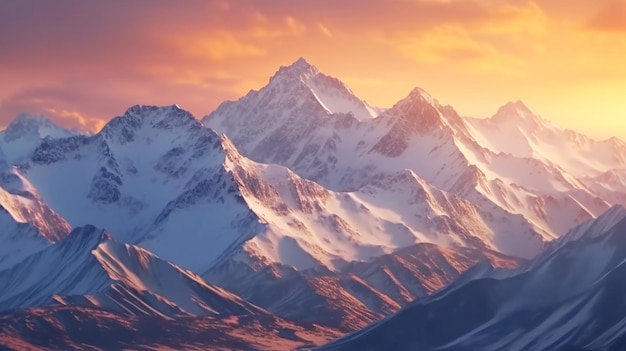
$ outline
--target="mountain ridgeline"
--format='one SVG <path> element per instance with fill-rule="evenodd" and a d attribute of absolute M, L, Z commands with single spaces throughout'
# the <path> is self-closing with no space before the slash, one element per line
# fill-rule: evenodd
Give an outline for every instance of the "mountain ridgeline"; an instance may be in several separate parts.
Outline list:
<path fill-rule="evenodd" d="M 134 105 L 93 135 L 65 130 L 43 116 L 19 115 L 0 135 L 0 343 L 0 347 L 59 349 L 176 347 L 239 350 L 312 348 L 330 342 L 321 350 L 522 350 L 617 349 L 624 344 L 622 264 L 625 260 L 626 144 L 617 138 L 597 141 L 573 131 L 565 130 L 538 116 L 520 101 L 507 103 L 488 119 L 463 118 L 451 106 L 443 105 L 419 87 L 388 109 L 375 107 L 358 97 L 344 84 L 301 59 L 289 66 L 280 68 L 264 87 L 235 101 L 228 101 L 200 120 L 178 106 Z"/>

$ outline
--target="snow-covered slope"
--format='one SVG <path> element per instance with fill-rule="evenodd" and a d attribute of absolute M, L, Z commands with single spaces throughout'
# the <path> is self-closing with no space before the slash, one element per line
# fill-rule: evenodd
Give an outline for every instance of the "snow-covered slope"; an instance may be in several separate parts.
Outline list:
<path fill-rule="evenodd" d="M 113 119 L 95 136 L 74 136 L 62 139 L 46 140 L 35 150 L 30 161 L 20 167 L 24 176 L 36 187 L 44 200 L 74 226 L 92 224 L 106 229 L 123 242 L 137 243 L 187 268 L 201 270 L 207 268 L 224 250 L 258 232 L 263 227 L 241 200 L 232 177 L 223 167 L 225 153 L 220 136 L 204 127 L 187 112 L 176 107 L 133 106 L 123 116 Z"/>
<path fill-rule="evenodd" d="M 107 233 L 92 226 L 86 226 L 72 231 L 68 237 L 33 254 L 6 269 L 0 271 L 0 279 L 3 283 L 0 287 L 0 311 L 46 305 L 53 303 L 53 294 L 83 294 L 100 290 L 112 283 L 112 282 L 90 252 L 101 242 L 107 240 Z"/>
<path fill-rule="evenodd" d="M 281 67 L 264 88 L 258 91 L 251 91 L 241 100 L 224 102 L 215 112 L 205 118 L 204 122 L 207 126 L 231 135 L 236 145 L 247 150 L 271 148 L 273 139 L 288 136 L 288 140 L 299 141 L 314 137 L 310 132 L 312 127 L 351 125 L 364 120 L 370 120 L 378 115 L 381 110 L 373 107 L 356 97 L 352 91 L 342 82 L 335 78 L 326 75 L 301 58 L 290 66 Z M 283 150 L 284 154 L 275 156 L 285 158 L 298 150 Z M 306 118 L 306 125 L 301 124 L 303 118 Z"/>
<path fill-rule="evenodd" d="M 187 112 L 176 107 L 135 106 L 106 125 L 101 132 L 93 136 L 78 136 L 44 141 L 35 151 L 30 162 L 20 167 L 24 176 L 37 187 L 43 199 L 75 226 L 90 224 L 105 228 L 121 240 L 140 245 L 184 267 L 201 272 L 208 270 L 214 263 L 230 259 L 243 260 L 251 264 L 281 263 L 300 269 L 322 266 L 336 271 L 336 262 L 363 261 L 421 242 L 497 250 L 507 254 L 530 257 L 542 247 L 541 238 L 523 218 L 506 213 L 486 212 L 461 198 L 441 191 L 410 171 L 403 171 L 378 179 L 352 193 L 337 193 L 304 179 L 282 166 L 258 164 L 243 157 L 227 137 L 220 137 L 200 124 Z"/>
<path fill-rule="evenodd" d="M 406 97 L 374 119 L 353 120 L 338 114 L 330 116 L 304 83 L 318 69 L 299 60 L 291 66 L 281 68 L 266 86 L 234 102 L 227 102 L 202 120 L 204 124 L 228 135 L 246 156 L 263 163 L 276 163 L 286 166 L 299 175 L 336 191 L 352 191 L 380 178 L 409 169 L 436 187 L 470 201 L 486 212 L 496 209 L 495 217 L 511 217 L 520 214 L 546 241 L 560 236 L 579 223 L 598 216 L 612 205 L 626 201 L 626 189 L 622 170 L 626 152 L 622 142 L 616 139 L 597 142 L 573 132 L 559 129 L 548 122 L 536 116 L 520 102 L 506 104 L 489 120 L 462 118 L 452 107 L 442 105 L 422 89 L 416 88 Z"/>
<path fill-rule="evenodd" d="M 274 263 L 263 267 L 255 267 L 231 260 L 215 267 L 202 276 L 207 279 L 282 317 L 301 322 L 329 326 L 345 332 L 355 331 L 379 319 L 396 311 L 416 298 L 423 297 L 448 285 L 464 272 L 480 262 L 487 262 L 501 268 L 516 268 L 524 261 L 487 250 L 464 248 L 452 249 L 430 244 L 416 244 L 365 262 L 344 263 L 339 271 L 317 268 L 300 270 L 281 264 Z"/>
<path fill-rule="evenodd" d="M 27 223 L 18 223 L 3 207 L 0 211 L 0 270 L 6 269 L 14 265 L 28 256 L 49 246 L 51 242 L 43 237 L 39 231 L 33 226 Z"/>
<path fill-rule="evenodd" d="M 210 315 L 223 317 L 232 316 L 243 316 L 253 314 L 268 314 L 267 312 L 245 301 L 230 292 L 209 284 L 193 273 L 161 259 L 143 248 L 108 240 L 100 244 L 91 253 L 111 279 L 117 282 L 108 288 L 86 296 L 55 296 L 55 300 L 65 305 L 88 305 L 122 313 L 137 315 L 156 315 L 161 317 Z"/>
<path fill-rule="evenodd" d="M 4 160 L 8 165 L 18 164 L 25 161 L 39 144 L 46 138 L 54 139 L 67 137 L 73 135 L 73 133 L 55 124 L 48 118 L 42 115 L 38 115 L 20 114 L 8 125 L 6 129 L 0 132 L 0 159 Z"/>
<path fill-rule="evenodd" d="M 0 309 L 5 315 L 0 315 L 0 347 L 19 348 L 27 347 L 44 348 L 84 348 L 91 344 L 110 350 L 124 344 L 136 348 L 144 344 L 172 348 L 172 339 L 178 340 L 177 348 L 187 344 L 206 349 L 292 349 L 299 346 L 315 345 L 339 335 L 335 330 L 314 325 L 301 325 L 278 317 L 221 288 L 208 283 L 193 273 L 161 259 L 143 248 L 115 241 L 108 233 L 90 225 L 75 230 L 65 239 L 29 257 L 7 271 L 0 271 Z M 100 338 L 104 333 L 112 333 L 110 337 Z M 54 340 L 44 337 L 53 333 Z M 24 310 L 18 309 L 41 306 Z M 55 306 L 59 302 L 63 307 Z"/>
<path fill-rule="evenodd" d="M 535 114 L 521 101 L 507 103 L 498 110 L 494 116 L 488 119 L 478 119 L 470 118 L 466 119 L 478 144 L 496 153 L 506 153 L 517 157 L 538 159 L 547 164 L 553 165 L 576 177 L 596 176 L 616 168 L 624 168 L 626 164 L 626 144 L 618 139 L 614 138 L 601 141 L 596 141 L 582 134 L 573 131 L 560 129 L 552 123 Z"/>
<path fill-rule="evenodd" d="M 323 350 L 374 350 L 391 347 L 397 350 L 432 349 L 443 350 L 475 349 L 488 350 L 529 350 L 620 349 L 626 341 L 626 330 L 623 322 L 626 306 L 621 297 L 626 291 L 625 279 L 626 245 L 626 220 L 623 216 L 624 209 L 615 210 L 600 219 L 598 224 L 587 224 L 573 232 L 577 239 L 567 242 L 533 264 L 532 268 L 503 278 L 487 278 L 471 279 L 415 302 L 392 317 L 320 349 Z M 605 228 L 601 234 L 593 228 Z M 615 224 L 607 229 L 605 224 L 611 222 Z M 623 217 L 615 223 L 614 218 Z"/>
<path fill-rule="evenodd" d="M 0 270 L 6 269 L 28 256 L 49 246 L 54 242 L 63 239 L 72 230 L 69 224 L 43 201 L 36 190 L 20 173 L 15 167 L 8 169 L 0 169 Z"/>
<path fill-rule="evenodd" d="M 5 269 L 34 253 L 67 236 L 71 229 L 70 225 L 44 202 L 36 189 L 22 174 L 18 167 L 14 166 L 28 159 L 36 147 L 46 138 L 50 139 L 64 137 L 72 134 L 68 131 L 55 125 L 47 117 L 22 114 L 16 117 L 9 125 L 6 130 L 0 131 L 0 224 L 2 228 L 0 232 L 0 270 Z"/>
<path fill-rule="evenodd" d="M 243 157 L 227 137 L 219 136 L 199 123 L 187 112 L 176 107 L 135 106 L 108 124 L 96 135 L 44 140 L 18 174 L 38 188 L 44 200 L 76 226 L 92 223 L 105 228 L 121 240 L 140 245 L 161 257 L 196 272 L 220 271 L 221 277 L 232 277 L 240 269 L 249 273 L 243 281 L 217 280 L 237 292 L 248 290 L 249 281 L 264 277 L 262 270 L 279 265 L 290 271 L 318 270 L 330 272 L 324 276 L 300 276 L 289 289 L 309 291 L 323 305 L 333 304 L 332 300 L 344 295 L 345 303 L 333 307 L 338 325 L 345 322 L 339 310 L 352 301 L 361 305 L 359 313 L 345 313 L 345 319 L 362 315 L 361 324 L 396 310 L 410 298 L 374 288 L 359 277 L 349 277 L 342 267 L 352 261 L 365 262 L 419 243 L 431 243 L 471 249 L 477 253 L 446 274 L 438 287 L 443 286 L 481 257 L 478 253 L 494 250 L 530 258 L 541 246 L 541 238 L 523 218 L 504 213 L 502 217 L 486 212 L 460 197 L 441 191 L 411 171 L 405 170 L 372 180 L 355 192 L 336 192 L 304 179 L 283 166 L 260 164 Z M 128 282 L 87 297 L 59 297 L 59 301 L 88 302 L 102 307 L 138 311 L 143 304 L 158 304 L 151 311 L 162 314 L 202 314 L 202 303 L 193 289 L 172 297 L 159 291 L 146 291 Z M 97 250 L 100 261 L 106 261 L 110 251 L 125 252 L 122 248 L 107 243 Z M 263 305 L 284 312 L 296 301 Z M 413 275 L 413 283 L 422 279 L 419 272 L 409 270 L 400 281 Z M 372 298 L 382 301 L 381 307 L 375 307 Z M 123 279 L 125 270 L 114 274 Z M 512 240 L 505 239 L 509 233 L 515 233 Z M 176 281 L 181 287 L 193 284 Z M 118 263 L 109 266 L 123 267 Z"/>
<path fill-rule="evenodd" d="M 151 315 L 163 317 L 205 315 L 222 316 L 269 315 L 265 311 L 218 287 L 209 284 L 193 273 L 161 259 L 143 248 L 115 241 L 107 232 L 91 226 L 74 229 L 68 237 L 29 257 L 8 269 L 0 272 L 0 280 L 4 283 L 0 289 L 0 310 L 6 310 L 49 305 L 55 301 L 67 305 L 86 305 L 132 315 Z"/>
<path fill-rule="evenodd" d="M 353 92 L 341 81 L 333 77 L 323 74 L 303 58 L 299 58 L 294 64 L 281 68 L 278 73 L 272 79 L 278 81 L 282 80 L 284 82 L 274 82 L 277 84 L 284 84 L 289 85 L 291 80 L 297 80 L 306 85 L 319 103 L 331 114 L 351 114 L 359 120 L 365 120 L 377 117 L 381 113 L 382 109 L 370 105 L 366 102 L 357 98 Z"/>
<path fill-rule="evenodd" d="M 522 217 L 499 218 L 454 195 L 440 191 L 410 171 L 401 172 L 371 183 L 355 192 L 333 192 L 313 182 L 304 180 L 286 168 L 275 165 L 261 165 L 240 157 L 235 162 L 227 161 L 228 166 L 242 190 L 243 198 L 252 210 L 269 229 L 246 242 L 245 246 L 250 252 L 257 253 L 265 260 L 287 264 L 301 270 L 322 265 L 332 270 L 345 261 L 364 261 L 418 243 L 433 243 L 449 247 L 490 248 L 513 256 L 532 257 L 542 246 L 541 238 Z M 514 233 L 513 238 L 507 238 L 508 233 Z"/>
<path fill-rule="evenodd" d="M 588 222 L 616 204 L 626 203 L 625 145 L 615 138 L 601 143 L 556 127 L 538 117 L 520 102 L 507 104 L 488 120 L 465 119 L 418 87 L 388 110 L 375 109 L 356 97 L 343 83 L 322 73 L 302 59 L 287 67 L 281 67 L 264 88 L 222 105 L 201 122 L 177 106 L 133 106 L 94 135 L 75 135 L 56 128 L 41 118 L 20 117 L 2 134 L 3 174 L 0 180 L 0 224 L 7 229 L 1 236 L 0 259 L 0 268 L 35 271 L 73 238 L 63 239 L 71 226 L 93 225 L 108 229 L 121 242 L 105 241 L 95 246 L 74 241 L 76 247 L 90 246 L 87 267 L 105 268 L 107 282 L 116 281 L 112 286 L 92 291 L 64 289 L 73 268 L 57 274 L 59 283 L 46 290 L 8 270 L 1 273 L 13 281 L 5 305 L 20 307 L 45 303 L 53 293 L 64 304 L 110 309 L 122 314 L 178 318 L 203 315 L 236 315 L 256 309 L 235 296 L 207 283 L 193 272 L 284 318 L 353 330 L 399 309 L 415 299 L 442 289 L 475 264 L 486 259 L 496 266 L 514 267 L 521 261 L 506 255 L 529 259 L 539 254 L 539 258 L 514 273 L 494 274 L 483 263 L 445 292 L 449 295 L 485 275 L 498 280 L 534 272 L 593 229 L 596 237 L 618 222 L 622 212 L 617 207 L 590 226 Z M 32 286 L 44 292 L 34 298 L 22 293 Z M 585 224 L 565 235 L 574 225 Z"/>
<path fill-rule="evenodd" d="M 51 241 L 55 241 L 63 239 L 70 231 L 71 227 L 67 221 L 51 208 L 48 205 L 42 198 L 38 191 L 21 173 L 17 168 L 13 167 L 9 169 L 0 171 L 0 205 L 16 222 L 23 223 L 27 223 L 37 228 L 43 237 Z"/>

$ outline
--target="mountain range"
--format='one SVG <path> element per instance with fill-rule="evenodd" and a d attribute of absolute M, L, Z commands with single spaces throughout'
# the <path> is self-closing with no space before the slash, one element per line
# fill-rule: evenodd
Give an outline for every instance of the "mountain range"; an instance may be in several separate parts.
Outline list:
<path fill-rule="evenodd" d="M 19 115 L 0 135 L 0 282 L 0 345 L 10 348 L 136 348 L 169 347 L 231 349 L 291 349 L 319 345 L 345 334 L 354 332 L 321 348 L 330 350 L 433 349 L 603 349 L 621 346 L 620 302 L 611 303 L 622 289 L 619 280 L 626 199 L 626 144 L 617 138 L 597 141 L 577 132 L 561 129 L 535 114 L 520 101 L 507 103 L 488 119 L 465 118 L 418 87 L 390 108 L 376 108 L 358 97 L 338 79 L 326 75 L 302 58 L 289 66 L 280 68 L 264 87 L 235 101 L 226 101 L 200 121 L 178 106 L 135 105 L 110 121 L 95 135 L 65 130 L 43 116 Z"/>

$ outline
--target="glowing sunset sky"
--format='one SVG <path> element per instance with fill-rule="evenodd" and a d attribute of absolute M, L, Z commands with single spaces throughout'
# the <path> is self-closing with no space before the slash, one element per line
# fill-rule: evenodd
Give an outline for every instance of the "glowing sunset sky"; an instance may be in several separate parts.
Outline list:
<path fill-rule="evenodd" d="M 562 126 L 580 130 L 600 139 L 613 135 L 626 139 L 626 0 L 554 0 L 544 1 L 498 0 L 243 0 L 201 0 L 171 1 L 159 0 L 105 1 L 66 0 L 9 0 L 0 2 L 0 125 L 6 125 L 18 112 L 46 113 L 65 126 L 81 125 L 94 130 L 133 104 L 178 104 L 200 117 L 212 111 L 222 100 L 238 98 L 251 89 L 259 89 L 278 68 L 303 56 L 322 71 L 346 82 L 358 96 L 377 106 L 387 107 L 407 95 L 412 88 L 420 85 L 444 104 L 451 104 L 463 115 L 488 117 L 507 101 L 521 99 L 536 112 Z"/>

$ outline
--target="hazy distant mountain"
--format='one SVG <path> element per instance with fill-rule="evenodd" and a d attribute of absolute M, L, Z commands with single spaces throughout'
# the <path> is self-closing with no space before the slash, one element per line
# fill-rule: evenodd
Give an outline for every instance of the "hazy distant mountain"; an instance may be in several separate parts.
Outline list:
<path fill-rule="evenodd" d="M 40 115 L 20 114 L 9 124 L 5 130 L 0 132 L 0 159 L 6 162 L 8 165 L 17 164 L 25 161 L 39 144 L 45 139 L 53 139 L 67 137 L 74 134 L 70 131 L 65 129 L 55 124 L 46 116 Z"/>

